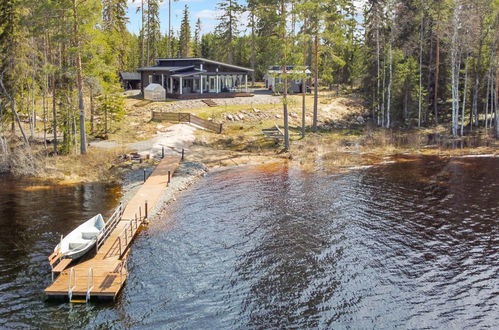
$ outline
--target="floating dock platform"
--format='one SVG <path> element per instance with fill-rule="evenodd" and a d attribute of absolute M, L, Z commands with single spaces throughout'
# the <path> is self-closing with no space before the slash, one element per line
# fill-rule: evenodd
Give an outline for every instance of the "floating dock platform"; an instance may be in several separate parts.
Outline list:
<path fill-rule="evenodd" d="M 106 223 L 106 227 L 103 235 L 96 245 L 93 252 L 89 252 L 90 256 L 75 262 L 63 259 L 52 269 L 53 278 L 55 277 L 52 284 L 43 291 L 50 298 L 67 298 L 72 302 L 76 303 L 80 302 L 84 303 L 93 298 L 115 299 L 125 284 L 128 275 L 127 258 L 133 241 L 147 217 L 156 207 L 169 182 L 171 176 L 179 165 L 181 160 L 181 156 L 165 156 L 126 206 L 120 205 Z"/>

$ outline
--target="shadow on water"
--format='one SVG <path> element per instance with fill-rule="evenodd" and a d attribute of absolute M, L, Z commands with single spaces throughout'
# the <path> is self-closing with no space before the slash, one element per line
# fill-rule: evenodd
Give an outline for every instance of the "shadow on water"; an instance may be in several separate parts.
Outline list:
<path fill-rule="evenodd" d="M 98 187 L 51 189 L 35 195 L 12 188 L 2 192 L 11 202 L 1 204 L 2 221 L 8 216 L 16 219 L 15 239 L 3 232 L 0 254 L 0 288 L 1 292 L 0 325 L 59 326 L 141 328 L 361 328 L 422 328 L 489 327 L 499 324 L 497 281 L 499 270 L 499 238 L 496 234 L 499 226 L 499 158 L 452 158 L 422 157 L 340 174 L 308 173 L 279 164 L 231 169 L 211 173 L 170 207 L 169 217 L 154 222 L 138 236 L 129 260 L 130 277 L 116 304 L 77 306 L 44 302 L 39 293 L 50 277 L 45 255 L 57 241 L 55 233 L 66 232 L 97 209 L 103 200 L 110 211 L 116 202 L 113 188 Z M 31 204 L 45 207 L 41 213 L 23 213 Z M 23 240 L 29 240 L 29 248 L 19 244 Z M 58 196 L 62 205 L 51 203 Z"/>
<path fill-rule="evenodd" d="M 46 301 L 42 290 L 50 284 L 51 278 L 47 257 L 59 241 L 60 235 L 68 233 L 84 221 L 98 213 L 108 215 L 117 204 L 120 196 L 119 187 L 96 184 L 90 184 L 70 186 L 62 186 L 16 179 L 8 176 L 0 176 L 0 229 L 0 306 L 0 326 L 20 327 L 65 324 L 79 307 L 72 310 L 66 305 Z M 85 324 L 83 315 L 74 315 L 75 324 Z"/>

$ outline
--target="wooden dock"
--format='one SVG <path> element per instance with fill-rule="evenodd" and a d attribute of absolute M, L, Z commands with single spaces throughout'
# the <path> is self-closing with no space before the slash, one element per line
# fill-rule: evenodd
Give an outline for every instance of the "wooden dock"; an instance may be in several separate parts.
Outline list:
<path fill-rule="evenodd" d="M 51 285 L 44 290 L 45 294 L 49 297 L 68 298 L 73 302 L 87 302 L 93 297 L 114 299 L 118 295 L 126 281 L 128 273 L 127 260 L 131 245 L 145 219 L 157 205 L 168 184 L 170 177 L 178 167 L 181 160 L 181 156 L 168 156 L 163 159 L 126 206 L 120 205 L 106 223 L 106 228 L 101 240 L 96 245 L 94 252 L 90 257 L 69 264 L 63 263 L 61 267 L 55 266 L 52 271 L 53 275 L 57 276 Z"/>

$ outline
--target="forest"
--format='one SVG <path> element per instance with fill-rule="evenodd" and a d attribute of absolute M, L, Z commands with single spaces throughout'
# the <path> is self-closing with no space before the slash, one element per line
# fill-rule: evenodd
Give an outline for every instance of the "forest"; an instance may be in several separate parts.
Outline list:
<path fill-rule="evenodd" d="M 51 151 L 56 154 L 86 153 L 87 137 L 105 133 L 110 123 L 123 117 L 124 109 L 118 73 L 153 64 L 155 58 L 178 57 L 202 57 L 254 68 L 253 82 L 259 81 L 270 65 L 290 65 L 309 66 L 313 72 L 314 114 L 313 129 L 317 127 L 317 96 L 320 90 L 354 90 L 362 94 L 373 122 L 382 129 L 447 126 L 449 134 L 456 137 L 481 132 L 499 137 L 498 112 L 499 68 L 499 0 L 368 0 L 361 2 L 350 0 L 249 0 L 245 2 L 238 0 L 220 1 L 215 5 L 219 13 L 214 31 L 204 32 L 202 19 L 193 24 L 188 5 L 184 6 L 181 25 L 161 32 L 160 23 L 165 24 L 169 17 L 160 17 L 160 6 L 164 5 L 161 0 L 138 1 L 136 5 L 141 15 L 141 31 L 137 36 L 127 30 L 127 0 L 0 0 L 0 153 L 9 154 L 9 143 L 18 136 L 27 149 L 36 134 L 43 134 L 43 141 L 52 141 Z M 285 127 L 287 123 L 286 97 L 284 93 L 283 102 Z"/>

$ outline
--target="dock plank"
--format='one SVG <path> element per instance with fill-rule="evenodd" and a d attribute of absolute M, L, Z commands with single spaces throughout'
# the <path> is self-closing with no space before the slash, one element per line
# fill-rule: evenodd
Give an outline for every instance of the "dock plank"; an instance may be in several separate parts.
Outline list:
<path fill-rule="evenodd" d="M 62 259 L 52 270 L 53 273 L 59 273 L 66 269 L 72 261 L 71 259 Z"/>

